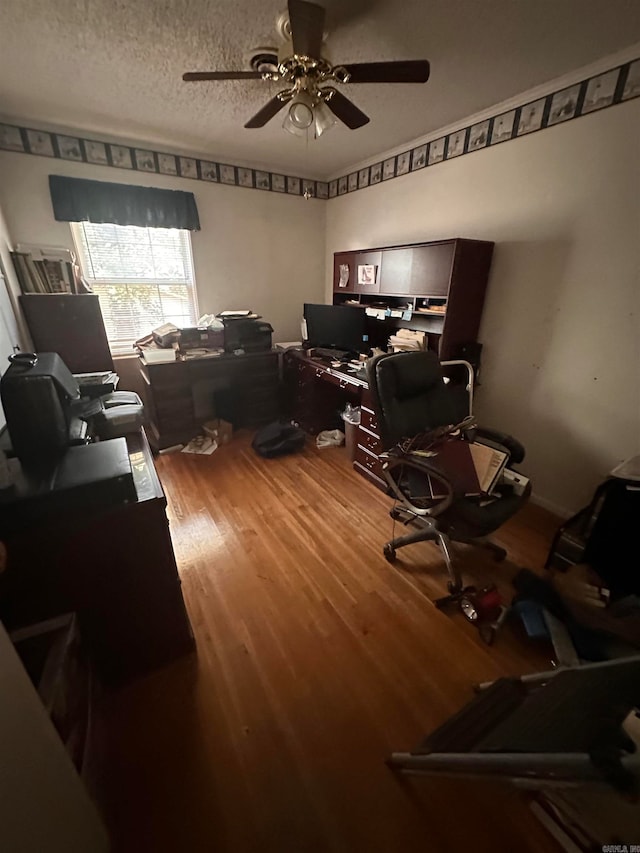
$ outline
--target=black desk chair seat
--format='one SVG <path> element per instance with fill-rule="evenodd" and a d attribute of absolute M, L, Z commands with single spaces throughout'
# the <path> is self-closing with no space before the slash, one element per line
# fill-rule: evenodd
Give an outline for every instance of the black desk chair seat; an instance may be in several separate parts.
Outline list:
<path fill-rule="evenodd" d="M 377 416 L 384 453 L 383 474 L 398 502 L 391 512 L 393 518 L 418 524 L 418 530 L 392 540 L 385 545 L 384 552 L 389 561 L 394 561 L 397 549 L 419 541 L 437 541 L 442 551 L 449 574 L 449 596 L 437 603 L 442 604 L 460 597 L 463 590 L 462 579 L 450 551 L 450 541 L 477 545 L 488 548 L 499 561 L 506 557 L 506 551 L 486 538 L 517 512 L 528 499 L 531 485 L 517 495 L 510 486 L 501 487 L 492 499 L 465 497 L 451 480 L 438 471 L 431 460 L 400 453 L 396 450 L 400 441 L 443 426 L 461 423 L 470 413 L 472 371 L 469 365 L 470 385 L 445 382 L 441 365 L 436 354 L 428 351 L 386 354 L 371 359 L 367 364 L 367 378 Z M 521 462 L 525 454 L 524 447 L 513 437 L 492 429 L 476 427 L 474 435 L 509 453 L 509 465 Z M 435 473 L 445 492 L 444 497 L 431 498 L 428 483 Z"/>

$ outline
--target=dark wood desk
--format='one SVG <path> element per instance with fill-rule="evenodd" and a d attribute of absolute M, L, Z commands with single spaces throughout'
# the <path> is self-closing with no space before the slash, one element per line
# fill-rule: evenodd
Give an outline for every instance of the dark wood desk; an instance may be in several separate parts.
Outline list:
<path fill-rule="evenodd" d="M 278 352 L 269 351 L 157 364 L 148 364 L 140 358 L 140 371 L 144 386 L 144 399 L 149 428 L 149 439 L 154 451 L 188 441 L 196 435 L 204 422 L 215 417 L 220 417 L 232 423 L 236 427 L 255 427 L 276 419 L 280 410 L 278 366 Z"/>
<path fill-rule="evenodd" d="M 72 513 L 53 507 L 31 524 L 17 512 L 7 513 L 0 521 L 0 538 L 7 544 L 8 568 L 0 578 L 0 617 L 8 629 L 44 620 L 72 611 L 77 613 L 82 638 L 100 674 L 108 680 L 119 680 L 154 668 L 193 648 L 193 639 L 183 600 L 166 514 L 166 501 L 143 430 L 126 438 L 134 478 L 136 498 L 125 503 L 77 508 Z"/>
<path fill-rule="evenodd" d="M 345 368 L 333 368 L 326 361 L 310 358 L 302 350 L 291 350 L 285 353 L 283 359 L 283 379 L 285 390 L 285 406 L 287 415 L 312 435 L 324 430 L 338 428 L 344 430 L 345 426 L 340 416 L 347 402 L 361 407 L 361 422 L 358 428 L 356 452 L 353 466 L 355 470 L 383 491 L 387 490 L 387 484 L 382 478 L 380 461 L 378 455 L 382 450 L 376 419 L 367 383 Z"/>

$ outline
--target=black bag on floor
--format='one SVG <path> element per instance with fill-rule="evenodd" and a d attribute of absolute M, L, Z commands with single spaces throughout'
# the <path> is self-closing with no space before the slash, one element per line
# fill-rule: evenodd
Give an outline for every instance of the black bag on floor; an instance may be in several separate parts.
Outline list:
<path fill-rule="evenodd" d="M 286 422 L 274 422 L 258 430 L 253 438 L 252 445 L 253 449 L 260 455 L 267 458 L 272 458 L 300 451 L 304 445 L 306 434 L 302 429 Z"/>

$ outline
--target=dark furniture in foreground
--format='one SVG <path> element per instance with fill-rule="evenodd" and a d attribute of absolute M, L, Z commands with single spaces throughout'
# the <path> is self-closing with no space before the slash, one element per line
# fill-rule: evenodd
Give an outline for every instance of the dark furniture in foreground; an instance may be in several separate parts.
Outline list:
<path fill-rule="evenodd" d="M 395 560 L 397 549 L 416 542 L 431 540 L 438 542 L 445 559 L 450 579 L 449 589 L 454 598 L 462 591 L 462 580 L 449 551 L 449 540 L 483 546 L 491 550 L 498 559 L 504 559 L 506 552 L 485 538 L 512 516 L 529 499 L 530 483 L 521 496 L 505 488 L 497 498 L 488 502 L 484 498 L 468 497 L 457 488 L 454 480 L 438 469 L 437 460 L 406 454 L 399 455 L 393 450 L 399 441 L 442 426 L 460 423 L 469 413 L 469 401 L 457 385 L 445 384 L 437 356 L 431 352 L 384 354 L 367 362 L 367 373 L 382 446 L 386 452 L 382 468 L 382 474 L 392 492 L 402 504 L 392 509 L 392 517 L 418 524 L 418 530 L 390 541 L 384 548 L 385 555 L 391 563 Z M 487 439 L 498 448 L 509 452 L 509 464 L 516 464 L 524 459 L 525 450 L 515 438 L 491 429 L 477 427 L 477 438 Z M 446 487 L 444 497 L 423 497 L 430 493 L 430 482 L 434 477 Z"/>
<path fill-rule="evenodd" d="M 86 373 L 113 370 L 113 362 L 105 328 L 98 295 L 94 294 L 22 294 L 18 298 L 25 317 L 31 338 L 36 352 L 57 352 L 72 373 Z"/>
<path fill-rule="evenodd" d="M 14 494 L 3 493 L 0 517 L 0 539 L 7 545 L 8 568 L 0 578 L 0 618 L 9 631 L 75 611 L 83 642 L 100 675 L 107 680 L 119 680 L 146 672 L 193 648 L 193 640 L 184 604 L 166 514 L 166 501 L 143 429 L 125 437 L 135 489 L 134 495 L 111 489 L 83 487 L 83 500 L 72 507 L 63 495 L 52 501 L 43 493 L 42 477 L 25 473 Z M 89 448 L 71 448 L 82 452 Z"/>
<path fill-rule="evenodd" d="M 149 439 L 154 451 L 189 441 L 196 435 L 203 423 L 215 417 L 220 417 L 230 422 L 236 427 L 256 427 L 276 419 L 279 413 L 279 392 L 278 353 L 266 352 L 199 358 L 168 363 L 148 364 L 140 358 L 140 371 L 144 388 L 144 400 L 149 429 Z"/>

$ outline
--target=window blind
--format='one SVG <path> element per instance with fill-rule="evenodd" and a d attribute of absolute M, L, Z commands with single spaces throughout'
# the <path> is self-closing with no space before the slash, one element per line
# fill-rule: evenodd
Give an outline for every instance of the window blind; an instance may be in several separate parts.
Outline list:
<path fill-rule="evenodd" d="M 133 342 L 164 322 L 172 322 L 178 327 L 194 325 L 197 317 L 197 306 L 189 230 L 152 228 L 80 222 L 71 224 L 72 230 L 83 275 L 93 290 L 99 297 L 108 338 L 114 353 L 130 351 Z"/>

